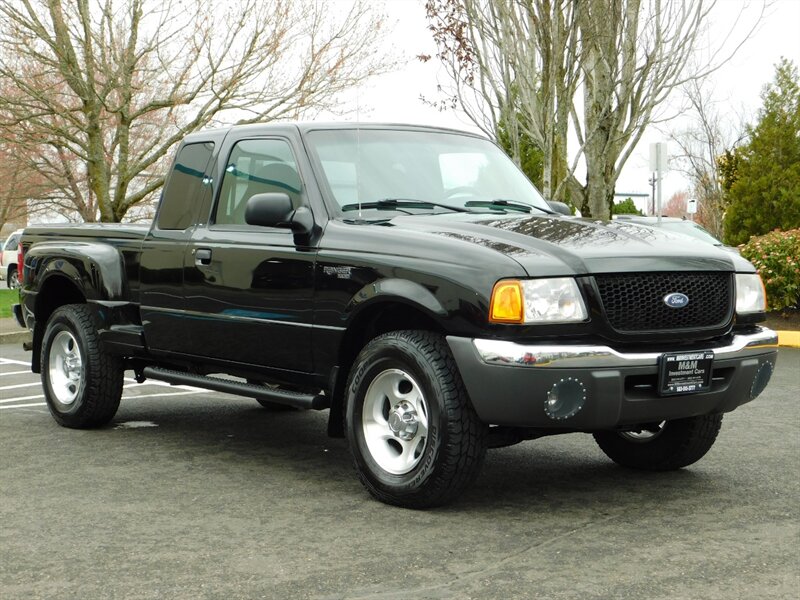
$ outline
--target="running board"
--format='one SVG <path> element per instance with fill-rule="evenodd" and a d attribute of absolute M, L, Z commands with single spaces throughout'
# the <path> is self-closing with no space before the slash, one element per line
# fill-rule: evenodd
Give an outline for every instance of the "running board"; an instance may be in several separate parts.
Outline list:
<path fill-rule="evenodd" d="M 145 367 L 142 372 L 144 377 L 175 384 L 188 385 L 216 391 L 265 400 L 302 409 L 322 410 L 331 407 L 327 396 L 319 394 L 306 394 L 278 389 L 274 389 L 259 385 L 229 380 L 220 378 L 164 369 L 156 367 Z"/>

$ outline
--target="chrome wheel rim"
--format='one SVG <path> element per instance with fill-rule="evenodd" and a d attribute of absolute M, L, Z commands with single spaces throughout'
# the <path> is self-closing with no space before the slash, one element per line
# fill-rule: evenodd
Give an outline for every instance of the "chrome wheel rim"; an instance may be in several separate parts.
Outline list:
<path fill-rule="evenodd" d="M 77 398 L 81 389 L 83 380 L 83 364 L 79 344 L 73 335 L 67 331 L 58 332 L 50 345 L 49 364 L 48 370 L 50 387 L 58 402 L 64 405 L 71 405 Z"/>
<path fill-rule="evenodd" d="M 9 278 L 9 287 L 12 289 L 16 289 L 20 287 L 19 285 L 19 281 L 18 272 L 14 271 Z"/>
<path fill-rule="evenodd" d="M 635 443 L 645 443 L 651 441 L 661 435 L 666 425 L 666 421 L 662 421 L 656 425 L 640 429 L 621 432 L 618 433 L 622 438 Z"/>
<path fill-rule="evenodd" d="M 413 470 L 420 462 L 427 446 L 429 421 L 428 407 L 420 387 L 408 373 L 399 369 L 388 369 L 377 375 L 370 384 L 365 396 L 362 412 L 362 431 L 369 454 L 381 469 L 393 475 L 404 475 Z"/>

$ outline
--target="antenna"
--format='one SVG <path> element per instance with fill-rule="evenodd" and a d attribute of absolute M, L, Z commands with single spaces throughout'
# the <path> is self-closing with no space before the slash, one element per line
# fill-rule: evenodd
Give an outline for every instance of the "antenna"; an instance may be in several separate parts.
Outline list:
<path fill-rule="evenodd" d="M 362 220 L 362 208 L 361 189 L 359 184 L 360 164 L 360 87 L 360 83 L 356 89 L 356 136 L 357 146 L 355 172 L 356 191 L 358 199 L 358 219 Z"/>

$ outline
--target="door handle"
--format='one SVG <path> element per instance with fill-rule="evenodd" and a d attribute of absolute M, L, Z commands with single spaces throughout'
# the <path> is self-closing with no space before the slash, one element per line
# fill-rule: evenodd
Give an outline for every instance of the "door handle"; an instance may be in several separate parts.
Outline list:
<path fill-rule="evenodd" d="M 207 266 L 211 264 L 212 253 L 211 249 L 199 248 L 194 252 L 195 256 L 195 264 L 199 266 Z"/>

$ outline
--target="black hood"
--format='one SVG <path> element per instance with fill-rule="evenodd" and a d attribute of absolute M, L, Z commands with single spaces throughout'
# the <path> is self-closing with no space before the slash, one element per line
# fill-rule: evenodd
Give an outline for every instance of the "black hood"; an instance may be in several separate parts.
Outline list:
<path fill-rule="evenodd" d="M 692 238 L 649 227 L 614 221 L 604 221 L 555 216 L 511 215 L 480 214 L 453 214 L 404 216 L 392 219 L 391 225 L 403 229 L 422 231 L 437 236 L 481 246 L 514 259 L 532 276 L 569 275 L 611 272 L 639 272 L 684 270 L 707 271 L 754 271 L 750 263 L 738 256 Z"/>

